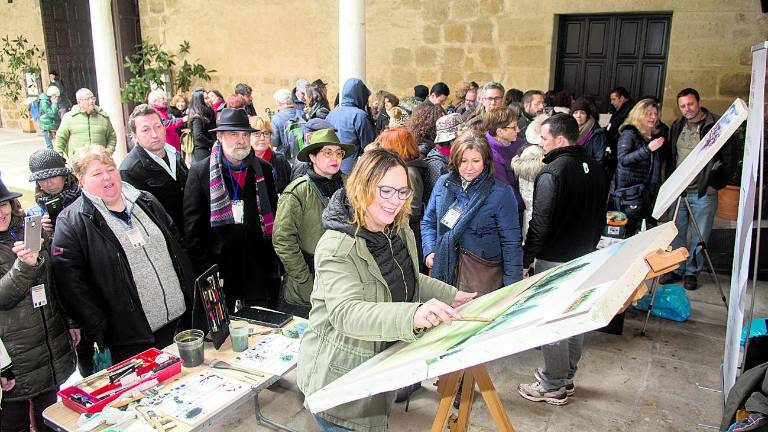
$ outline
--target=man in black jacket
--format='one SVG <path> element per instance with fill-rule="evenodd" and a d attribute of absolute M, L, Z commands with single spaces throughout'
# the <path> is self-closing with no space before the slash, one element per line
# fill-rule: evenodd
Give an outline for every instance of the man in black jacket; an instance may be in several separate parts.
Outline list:
<path fill-rule="evenodd" d="M 165 142 L 165 130 L 159 114 L 150 105 L 142 104 L 135 108 L 128 120 L 128 126 L 132 138 L 137 145 L 130 151 L 119 167 L 122 180 L 141 190 L 147 191 L 157 198 L 171 218 L 179 231 L 183 230 L 183 196 L 187 178 L 187 169 L 181 158 L 181 154 Z"/>
<path fill-rule="evenodd" d="M 689 251 L 689 259 L 675 272 L 669 273 L 662 278 L 661 283 L 671 283 L 683 279 L 684 287 L 689 290 L 698 289 L 697 276 L 703 266 L 703 255 L 699 242 L 708 242 L 717 206 L 717 191 L 727 185 L 732 171 L 730 167 L 730 154 L 731 144 L 730 139 L 689 185 L 684 193 L 691 207 L 694 217 L 700 228 L 703 238 L 700 239 L 698 233 L 689 222 L 689 215 L 686 207 L 682 205 L 675 221 L 678 233 L 672 243 L 673 248 L 686 246 Z M 678 106 L 682 115 L 672 124 L 668 148 L 672 155 L 667 166 L 667 176 L 679 166 L 715 124 L 720 116 L 709 111 L 700 105 L 700 95 L 695 89 L 687 88 L 679 92 L 677 96 Z M 690 241 L 686 240 L 690 229 Z"/>
<path fill-rule="evenodd" d="M 546 165 L 536 177 L 534 187 L 533 212 L 525 242 L 523 265 L 525 276 L 535 259 L 535 270 L 539 273 L 594 251 L 605 223 L 605 207 L 606 185 L 605 172 L 598 163 L 588 156 L 584 147 L 576 145 L 578 137 L 578 124 L 572 116 L 565 114 L 557 114 L 544 121 L 541 130 L 541 145 L 545 154 L 543 161 Z M 518 391 L 522 397 L 534 401 L 543 401 L 555 405 L 563 405 L 574 392 L 573 379 L 580 356 L 583 343 L 583 335 L 579 335 L 542 347 L 546 367 L 535 370 L 536 382 L 518 385 Z"/>

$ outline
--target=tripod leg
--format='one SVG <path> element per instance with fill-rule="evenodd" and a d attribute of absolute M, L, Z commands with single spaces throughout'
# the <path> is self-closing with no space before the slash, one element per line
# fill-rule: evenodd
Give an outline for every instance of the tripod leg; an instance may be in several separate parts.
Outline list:
<path fill-rule="evenodd" d="M 648 310 L 646 315 L 640 335 L 645 337 L 645 332 L 653 307 L 657 290 L 658 285 L 659 277 L 653 279 L 651 290 L 651 295 L 652 295 Z"/>
<path fill-rule="evenodd" d="M 690 204 L 686 196 L 683 200 L 689 215 L 689 219 L 697 233 L 702 247 L 702 251 L 710 270 L 713 279 L 721 295 L 721 298 L 727 309 L 728 305 L 727 299 L 713 266 L 706 243 L 697 221 L 694 215 Z"/>

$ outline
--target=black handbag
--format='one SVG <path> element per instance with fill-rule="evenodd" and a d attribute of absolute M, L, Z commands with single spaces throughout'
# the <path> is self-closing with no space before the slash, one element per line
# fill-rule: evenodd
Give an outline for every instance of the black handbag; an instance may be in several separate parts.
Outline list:
<path fill-rule="evenodd" d="M 615 209 L 625 214 L 629 219 L 640 215 L 649 200 L 647 198 L 648 193 L 644 184 L 638 184 L 628 187 L 615 189 L 612 193 L 612 198 Z"/>

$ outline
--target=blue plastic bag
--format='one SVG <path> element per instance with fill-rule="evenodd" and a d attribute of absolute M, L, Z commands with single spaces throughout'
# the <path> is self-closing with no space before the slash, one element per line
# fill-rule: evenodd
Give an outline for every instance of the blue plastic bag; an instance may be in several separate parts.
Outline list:
<path fill-rule="evenodd" d="M 672 284 L 658 286 L 651 315 L 679 322 L 687 321 L 691 314 L 691 305 L 684 288 L 680 285 Z M 635 307 L 640 310 L 647 311 L 651 300 L 651 294 L 650 292 L 639 300 Z"/>
<path fill-rule="evenodd" d="M 760 336 L 764 336 L 768 334 L 768 326 L 767 328 L 766 318 L 756 318 L 751 321 L 750 332 L 750 338 Z M 740 339 L 741 346 L 744 346 L 745 344 L 747 330 L 747 326 L 748 325 L 744 324 L 741 335 L 741 341 Z"/>

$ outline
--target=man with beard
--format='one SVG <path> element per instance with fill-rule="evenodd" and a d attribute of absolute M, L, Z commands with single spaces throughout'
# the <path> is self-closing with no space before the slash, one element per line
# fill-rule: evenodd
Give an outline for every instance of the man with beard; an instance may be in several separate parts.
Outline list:
<path fill-rule="evenodd" d="M 538 90 L 528 90 L 523 95 L 522 100 L 523 108 L 518 119 L 518 127 L 520 130 L 519 135 L 525 139 L 527 127 L 538 115 L 544 113 L 544 109 L 545 105 L 544 100 L 544 94 Z M 526 139 L 526 144 L 533 144 L 528 142 Z"/>
<path fill-rule="evenodd" d="M 218 128 L 211 130 L 217 132 L 217 139 L 208 158 L 194 165 L 190 170 L 184 195 L 184 230 L 196 274 L 200 274 L 214 264 L 218 264 L 221 276 L 225 281 L 224 290 L 229 310 L 234 310 L 236 300 L 242 300 L 245 305 L 264 305 L 274 308 L 278 305 L 279 279 L 275 273 L 276 257 L 271 241 L 274 216 L 277 200 L 274 178 L 270 164 L 254 156 L 250 144 L 250 133 L 256 130 L 251 128 L 245 110 L 227 108 L 222 110 Z"/>

